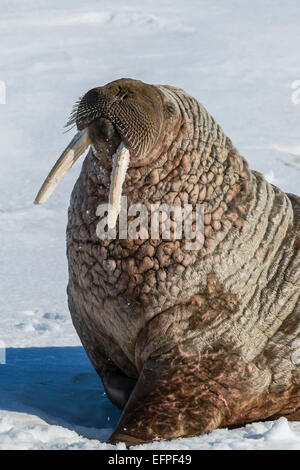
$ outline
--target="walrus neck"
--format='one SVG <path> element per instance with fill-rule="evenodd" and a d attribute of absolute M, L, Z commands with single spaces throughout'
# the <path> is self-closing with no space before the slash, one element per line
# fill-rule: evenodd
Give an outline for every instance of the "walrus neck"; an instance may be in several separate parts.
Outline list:
<path fill-rule="evenodd" d="M 251 178 L 251 172 L 245 159 L 241 157 L 229 138 L 225 134 L 222 128 L 200 103 L 194 98 L 185 93 L 180 90 L 176 90 L 176 95 L 185 121 L 183 141 L 186 139 L 190 142 L 187 152 L 191 155 L 190 167 L 187 165 L 187 172 L 192 176 L 197 173 L 198 181 L 202 187 L 202 191 L 199 200 L 202 202 L 209 202 L 216 198 L 221 191 L 224 198 L 228 194 L 230 200 L 239 190 L 242 183 L 247 181 L 249 186 Z"/>
<path fill-rule="evenodd" d="M 204 204 L 206 214 L 211 214 L 218 210 L 221 212 L 226 206 L 243 193 L 243 198 L 251 190 L 250 186 L 254 184 L 251 172 L 245 159 L 240 156 L 230 140 L 213 118 L 195 99 L 177 89 L 166 87 L 176 99 L 181 111 L 181 124 L 177 130 L 173 140 L 158 159 L 150 165 L 129 171 L 123 187 L 125 195 L 134 201 L 146 200 L 152 202 L 163 202 L 169 204 Z"/>

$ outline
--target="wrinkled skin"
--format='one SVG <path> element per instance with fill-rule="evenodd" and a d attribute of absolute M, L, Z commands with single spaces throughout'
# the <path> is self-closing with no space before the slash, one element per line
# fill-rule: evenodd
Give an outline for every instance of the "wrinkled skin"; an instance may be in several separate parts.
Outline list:
<path fill-rule="evenodd" d="M 93 146 L 86 158 L 71 197 L 67 235 L 67 252 L 69 264 L 68 299 L 73 322 L 91 361 L 102 380 L 111 400 L 125 410 L 109 442 L 125 441 L 128 446 L 157 438 L 168 439 L 207 433 L 217 428 L 284 416 L 294 419 L 300 418 L 300 364 L 295 359 L 295 349 L 300 348 L 300 198 L 288 195 L 265 181 L 261 174 L 252 171 L 214 120 L 198 102 L 182 90 L 164 86 L 156 87 L 132 80 L 123 79 L 94 90 L 84 97 L 78 109 L 77 128 L 88 127 Z M 133 202 L 179 204 L 205 204 L 205 241 L 202 250 L 190 251 L 185 250 L 185 240 L 99 240 L 96 234 L 96 206 L 108 200 L 112 156 L 122 139 L 130 151 L 130 163 L 123 189 L 130 206 Z"/>

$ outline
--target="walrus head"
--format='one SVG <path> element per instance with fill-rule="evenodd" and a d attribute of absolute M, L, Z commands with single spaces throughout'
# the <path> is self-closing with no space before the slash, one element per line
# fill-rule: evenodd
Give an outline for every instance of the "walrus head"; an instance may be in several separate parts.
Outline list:
<path fill-rule="evenodd" d="M 72 140 L 52 169 L 36 197 L 35 204 L 46 202 L 58 184 L 82 153 L 92 144 L 93 151 L 104 156 L 112 168 L 110 194 L 111 211 L 108 218 L 109 225 L 114 226 L 118 215 L 123 183 L 125 179 L 128 167 L 139 167 L 151 164 L 160 155 L 164 142 L 165 135 L 170 134 L 170 130 L 174 130 L 179 126 L 180 109 L 171 91 L 167 87 L 150 85 L 137 80 L 127 79 L 120 79 L 104 86 L 91 89 L 77 102 L 66 126 L 76 125 L 79 131 Z"/>

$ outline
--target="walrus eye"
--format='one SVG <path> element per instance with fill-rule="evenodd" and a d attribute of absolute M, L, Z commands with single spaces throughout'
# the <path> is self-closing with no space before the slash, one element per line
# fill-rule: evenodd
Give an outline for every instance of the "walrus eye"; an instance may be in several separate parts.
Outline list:
<path fill-rule="evenodd" d="M 166 108 L 168 114 L 172 116 L 173 114 L 174 116 L 175 110 L 173 105 L 169 103 Z"/>

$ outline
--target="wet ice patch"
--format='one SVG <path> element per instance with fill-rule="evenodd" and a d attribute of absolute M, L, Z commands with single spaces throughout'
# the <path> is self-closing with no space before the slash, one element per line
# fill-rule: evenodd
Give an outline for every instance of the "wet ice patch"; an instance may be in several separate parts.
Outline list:
<path fill-rule="evenodd" d="M 49 419 L 51 423 L 71 429 L 90 439 L 96 439 L 101 442 L 107 439 L 120 418 L 120 410 L 113 406 L 105 394 L 102 384 L 87 357 L 82 347 L 36 347 L 32 348 L 7 348 L 7 365 L 0 365 L 0 380 L 1 384 L 0 403 L 0 410 L 6 410 L 19 411 L 36 415 L 45 419 Z"/>

